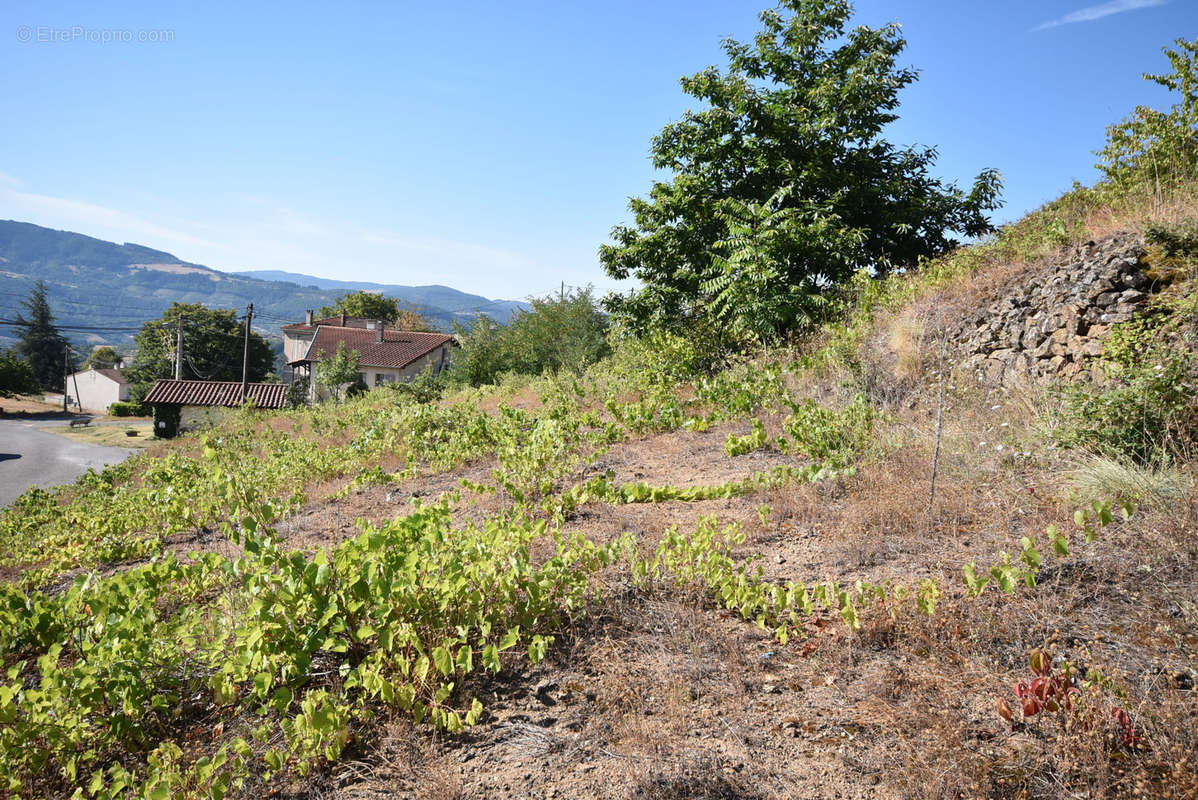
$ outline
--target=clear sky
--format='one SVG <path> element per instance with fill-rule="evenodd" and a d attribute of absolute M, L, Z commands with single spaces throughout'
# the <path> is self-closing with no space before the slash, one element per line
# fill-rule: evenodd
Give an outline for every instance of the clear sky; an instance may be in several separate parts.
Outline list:
<path fill-rule="evenodd" d="M 408 284 L 441 283 L 493 297 L 519 298 L 566 284 L 614 287 L 599 266 L 595 252 L 614 224 L 628 221 L 627 198 L 646 192 L 654 175 L 649 159 L 649 138 L 689 107 L 677 78 L 723 61 L 720 40 L 751 37 L 766 0 L 608 0 L 604 2 L 312 3 L 49 3 L 11 0 L 0 7 L 0 216 L 153 247 L 223 270 L 281 269 L 343 279 Z M 1077 180 L 1091 183 L 1105 128 L 1139 104 L 1167 106 L 1167 94 L 1139 76 L 1166 68 L 1161 46 L 1198 35 L 1198 0 L 1011 0 L 860 0 L 857 23 L 901 22 L 908 45 L 903 62 L 921 70 L 921 80 L 906 91 L 890 141 L 938 146 L 938 175 L 965 184 L 983 167 L 997 167 L 1006 181 L 1004 221 L 1049 200 Z"/>

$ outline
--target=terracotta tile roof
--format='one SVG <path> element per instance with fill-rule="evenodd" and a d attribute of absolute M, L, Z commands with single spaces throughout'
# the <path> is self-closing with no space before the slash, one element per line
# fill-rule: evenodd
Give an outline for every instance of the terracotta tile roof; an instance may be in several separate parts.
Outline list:
<path fill-rule="evenodd" d="M 240 405 L 241 385 L 240 381 L 162 380 L 158 380 L 144 400 L 148 403 L 162 403 L 184 405 L 236 407 Z M 279 409 L 286 404 L 287 385 L 281 384 L 249 383 L 247 387 L 247 398 L 252 398 L 260 408 Z"/>
<path fill-rule="evenodd" d="M 360 366 L 392 368 L 403 368 L 448 342 L 453 341 L 453 337 L 443 334 L 386 329 L 383 333 L 384 341 L 378 342 L 378 331 L 344 327 L 335 327 L 320 325 L 303 358 L 290 363 L 297 364 L 321 360 L 318 355 L 321 351 L 330 356 L 335 353 L 340 342 L 345 342 L 347 349 L 358 351 Z"/>

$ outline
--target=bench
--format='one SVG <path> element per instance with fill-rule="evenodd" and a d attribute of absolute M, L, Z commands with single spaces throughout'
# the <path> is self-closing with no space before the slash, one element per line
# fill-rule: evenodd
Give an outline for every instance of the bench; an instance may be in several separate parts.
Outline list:
<path fill-rule="evenodd" d="M 89 426 L 93 418 L 89 416 L 72 418 L 69 423 L 69 427 L 73 428 L 77 426 Z"/>

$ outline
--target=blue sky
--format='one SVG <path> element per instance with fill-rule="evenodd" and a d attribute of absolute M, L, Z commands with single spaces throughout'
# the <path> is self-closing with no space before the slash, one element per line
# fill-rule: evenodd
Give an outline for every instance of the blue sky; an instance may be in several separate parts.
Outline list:
<path fill-rule="evenodd" d="M 722 61 L 721 38 L 752 36 L 764 2 L 702 0 L 473 3 L 57 3 L 14 1 L 0 9 L 0 118 L 0 216 L 153 247 L 220 269 L 282 269 L 335 278 L 409 284 L 441 283 L 493 297 L 518 298 L 567 284 L 613 288 L 595 254 L 614 224 L 628 221 L 627 197 L 646 192 L 654 175 L 649 159 L 649 138 L 689 107 L 677 78 Z M 1139 104 L 1167 106 L 1168 94 L 1139 76 L 1166 68 L 1161 46 L 1198 35 L 1198 5 L 1192 0 L 1051 0 L 984 3 L 967 0 L 861 0 L 856 23 L 901 22 L 908 45 L 903 62 L 921 70 L 921 80 L 905 91 L 890 141 L 938 146 L 938 175 L 965 184 L 983 167 L 997 167 L 1006 179 L 1004 221 L 1051 199 L 1076 180 L 1091 182 L 1105 127 Z"/>

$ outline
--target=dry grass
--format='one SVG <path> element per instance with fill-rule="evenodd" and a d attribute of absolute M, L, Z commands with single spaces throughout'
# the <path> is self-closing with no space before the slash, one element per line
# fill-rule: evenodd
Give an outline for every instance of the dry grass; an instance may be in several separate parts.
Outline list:
<path fill-rule="evenodd" d="M 71 428 L 63 425 L 39 427 L 39 430 L 58 435 L 75 441 L 104 446 L 130 448 L 146 448 L 156 443 L 153 437 L 153 422 L 139 421 L 130 421 L 116 424 L 95 425 Z M 136 432 L 135 436 L 126 435 L 128 431 Z"/>

